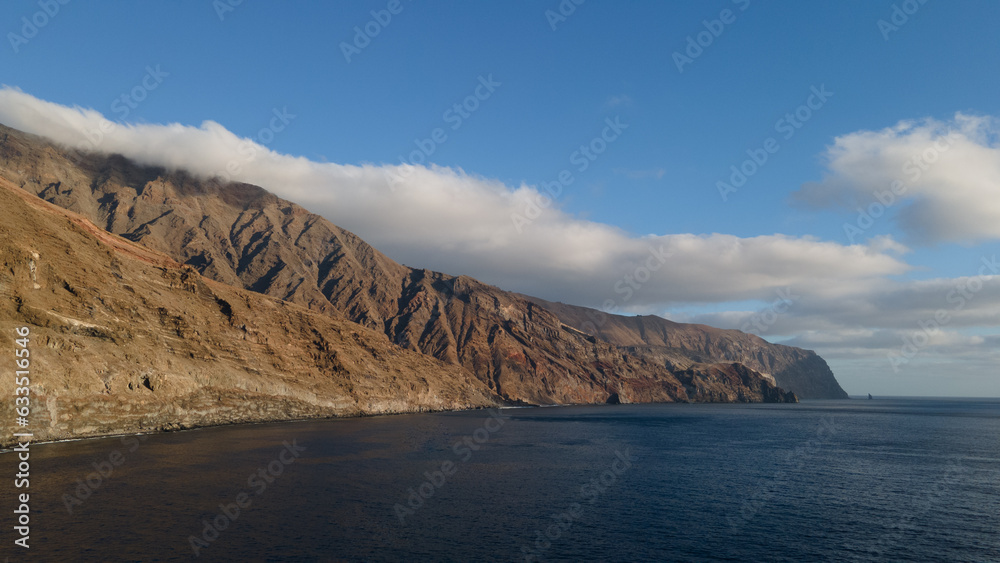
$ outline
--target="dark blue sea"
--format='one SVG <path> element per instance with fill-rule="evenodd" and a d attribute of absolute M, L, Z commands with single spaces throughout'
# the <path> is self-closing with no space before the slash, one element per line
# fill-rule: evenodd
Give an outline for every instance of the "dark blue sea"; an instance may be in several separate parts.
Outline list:
<path fill-rule="evenodd" d="M 535 408 L 392 416 L 214 428 L 167 434 L 34 445 L 31 449 L 30 549 L 14 548 L 15 490 L 10 479 L 0 486 L 0 506 L 4 515 L 2 555 L 13 561 L 382 561 L 918 561 L 969 562 L 1000 561 L 1000 400 L 877 399 L 805 402 L 791 405 L 635 405 Z M 0 453 L 0 472 L 13 478 L 16 454 Z"/>

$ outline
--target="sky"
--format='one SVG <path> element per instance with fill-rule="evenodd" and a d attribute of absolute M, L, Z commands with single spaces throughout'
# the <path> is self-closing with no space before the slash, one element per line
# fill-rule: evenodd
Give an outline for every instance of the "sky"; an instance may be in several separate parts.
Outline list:
<path fill-rule="evenodd" d="M 588 0 L 475 2 L 283 2 L 256 0 L 131 2 L 17 1 L 0 3 L 4 44 L 0 45 L 0 122 L 81 149 L 123 154 L 138 161 L 257 184 L 324 216 L 406 265 L 471 276 L 509 290 L 624 314 L 646 314 L 752 332 L 766 339 L 818 351 L 850 394 L 1000 397 L 1000 264 L 1000 124 L 1000 3 L 938 0 L 622 2 Z"/>

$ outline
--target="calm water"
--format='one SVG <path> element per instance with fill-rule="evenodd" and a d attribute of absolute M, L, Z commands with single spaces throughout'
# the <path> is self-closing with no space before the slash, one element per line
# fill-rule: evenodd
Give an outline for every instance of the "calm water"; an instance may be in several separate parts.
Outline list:
<path fill-rule="evenodd" d="M 5 477 L 0 496 L 5 522 L 1 552 L 13 561 L 183 561 L 195 558 L 208 561 L 904 561 L 1000 561 L 1000 401 L 898 400 L 812 402 L 795 405 L 640 405 L 503 410 L 501 420 L 484 411 L 232 427 L 152 436 L 142 441 L 117 438 L 33 446 L 30 556 L 12 549 L 13 488 Z M 15 457 L 0 454 L 0 471 L 13 477 Z"/>

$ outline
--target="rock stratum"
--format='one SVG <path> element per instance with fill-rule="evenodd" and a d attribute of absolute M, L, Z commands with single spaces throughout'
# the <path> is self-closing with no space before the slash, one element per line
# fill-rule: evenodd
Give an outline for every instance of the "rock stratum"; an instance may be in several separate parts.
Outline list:
<path fill-rule="evenodd" d="M 455 276 L 401 266 L 349 232 L 257 186 L 200 179 L 184 172 L 139 165 L 118 155 L 84 154 L 0 125 L 0 201 L 11 218 L 0 227 L 0 304 L 7 329 L 0 337 L 0 348 L 13 350 L 13 326 L 31 326 L 37 374 L 33 416 L 48 428 L 37 440 L 248 421 L 482 407 L 500 404 L 547 404 L 700 401 L 793 401 L 802 398 L 847 398 L 824 361 L 813 352 L 770 343 L 739 331 L 675 323 L 656 317 L 622 317 L 507 292 L 465 276 Z M 0 392 L 12 391 L 11 383 L 3 381 Z"/>

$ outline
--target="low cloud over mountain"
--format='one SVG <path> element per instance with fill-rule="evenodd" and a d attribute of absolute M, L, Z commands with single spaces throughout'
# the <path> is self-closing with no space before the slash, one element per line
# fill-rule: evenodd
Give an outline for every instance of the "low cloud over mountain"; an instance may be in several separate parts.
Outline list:
<path fill-rule="evenodd" d="M 0 122 L 81 149 L 121 154 L 138 162 L 261 185 L 356 233 L 393 258 L 410 266 L 470 275 L 497 286 L 541 297 L 623 313 L 655 313 L 680 321 L 704 322 L 725 328 L 743 328 L 770 338 L 793 337 L 793 342 L 842 359 L 868 361 L 859 374 L 888 370 L 887 356 L 903 347 L 906 335 L 923 329 L 917 324 L 944 309 L 949 315 L 906 368 L 920 369 L 921 362 L 964 342 L 961 354 L 953 358 L 953 372 L 990 361 L 995 355 L 986 338 L 974 332 L 1000 324 L 1000 297 L 990 269 L 980 272 L 982 264 L 994 264 L 988 252 L 968 266 L 968 276 L 921 281 L 900 278 L 915 269 L 904 259 L 910 247 L 947 242 L 969 242 L 1000 239 L 1000 157 L 996 119 L 959 114 L 949 121 L 909 121 L 878 131 L 859 131 L 837 137 L 826 153 L 827 175 L 794 191 L 792 200 L 809 208 L 845 208 L 898 224 L 907 245 L 869 230 L 864 220 L 846 216 L 846 224 L 858 227 L 839 241 L 779 234 L 743 237 L 719 233 L 637 234 L 574 216 L 560 209 L 562 191 L 552 186 L 510 185 L 454 168 L 405 165 L 342 165 L 276 153 L 259 142 L 238 136 L 209 120 L 199 126 L 112 123 L 96 110 L 52 104 L 12 88 L 0 89 Z M 947 300 L 953 289 L 966 283 L 976 277 L 981 286 L 960 310 Z M 780 291 L 789 291 L 797 297 L 767 324 L 760 321 Z M 273 126 L 297 117 L 278 107 Z M 691 314 L 670 313 L 692 303 L 703 308 Z"/>

